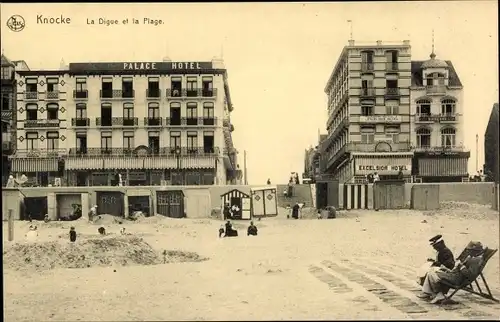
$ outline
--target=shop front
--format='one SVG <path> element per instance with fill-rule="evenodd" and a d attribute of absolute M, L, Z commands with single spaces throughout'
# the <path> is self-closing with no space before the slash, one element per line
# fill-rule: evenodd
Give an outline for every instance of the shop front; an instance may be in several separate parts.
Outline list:
<path fill-rule="evenodd" d="M 414 173 L 418 181 L 425 182 L 462 182 L 463 179 L 468 177 L 468 160 L 470 156 L 470 152 L 457 152 L 437 153 L 426 152 L 422 153 L 415 153 L 414 162 Z"/>
<path fill-rule="evenodd" d="M 355 182 L 361 182 L 365 181 L 368 175 L 377 173 L 381 181 L 382 180 L 392 180 L 403 179 L 409 181 L 411 177 L 412 163 L 412 158 L 413 154 L 410 152 L 405 152 L 401 153 L 353 153 L 354 173 Z"/>

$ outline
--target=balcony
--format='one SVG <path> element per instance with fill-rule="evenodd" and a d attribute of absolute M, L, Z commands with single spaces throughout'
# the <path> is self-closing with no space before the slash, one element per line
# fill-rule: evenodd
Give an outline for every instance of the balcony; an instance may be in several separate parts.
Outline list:
<path fill-rule="evenodd" d="M 17 149 L 16 152 L 13 157 L 16 158 L 55 158 L 63 156 L 67 153 L 65 149 Z"/>
<path fill-rule="evenodd" d="M 429 95 L 441 95 L 446 94 L 446 91 L 447 89 L 445 85 L 429 85 L 431 86 L 426 86 L 426 93 Z"/>
<path fill-rule="evenodd" d="M 384 141 L 369 143 L 353 142 L 347 143 L 346 150 L 349 152 L 411 152 L 411 147 L 410 142 L 388 143 Z M 387 150 L 381 151 L 379 149 L 381 145 L 387 146 L 388 148 Z"/>
<path fill-rule="evenodd" d="M 385 96 L 388 97 L 399 97 L 400 95 L 400 90 L 399 88 L 395 88 L 388 87 L 385 91 Z"/>
<path fill-rule="evenodd" d="M 374 63 L 364 62 L 362 62 L 361 65 L 361 71 L 364 72 L 373 72 L 374 70 Z"/>
<path fill-rule="evenodd" d="M 136 117 L 129 118 L 119 117 L 113 117 L 110 119 L 105 119 L 101 117 L 97 117 L 99 118 L 96 118 L 96 125 L 99 126 L 138 126 L 138 118 Z"/>
<path fill-rule="evenodd" d="M 446 114 L 419 114 L 415 115 L 415 122 L 418 123 L 432 123 L 436 122 L 445 123 L 453 123 L 457 122 L 458 118 L 458 114 L 452 113 L 448 113 Z"/>
<path fill-rule="evenodd" d="M 100 98 L 103 99 L 127 99 L 134 98 L 135 96 L 135 91 L 133 90 L 129 91 L 117 90 L 100 90 Z"/>
<path fill-rule="evenodd" d="M 25 92 L 24 95 L 24 100 L 38 100 L 38 92 Z"/>
<path fill-rule="evenodd" d="M 73 127 L 86 127 L 90 126 L 90 119 L 88 118 L 72 118 L 72 123 L 71 123 Z"/>
<path fill-rule="evenodd" d="M 152 118 L 144 117 L 144 125 L 147 126 L 161 126 L 162 124 L 162 118 Z"/>
<path fill-rule="evenodd" d="M 160 90 L 158 89 L 147 89 L 146 92 L 146 97 L 149 99 L 159 99 L 160 97 Z"/>
<path fill-rule="evenodd" d="M 215 126 L 217 123 L 217 118 L 213 117 L 213 118 L 198 117 L 194 118 L 188 118 L 184 117 L 179 119 L 166 118 L 166 123 L 164 123 L 168 126 Z"/>
<path fill-rule="evenodd" d="M 389 71 L 398 71 L 399 69 L 398 62 L 386 62 L 386 70 Z"/>
<path fill-rule="evenodd" d="M 86 90 L 73 90 L 73 98 L 76 100 L 84 100 L 88 99 L 88 91 Z"/>
<path fill-rule="evenodd" d="M 412 149 L 416 152 L 440 152 L 438 153 L 445 152 L 465 152 L 466 148 L 462 145 L 458 145 L 460 146 L 417 146 Z"/>
<path fill-rule="evenodd" d="M 49 91 L 51 92 L 46 92 L 46 94 L 45 99 L 48 100 L 59 100 L 60 94 L 59 96 L 60 92 L 58 91 Z"/>
<path fill-rule="evenodd" d="M 146 155 L 136 149 L 122 148 L 74 148 L 70 149 L 68 156 L 73 157 L 78 157 L 87 156 L 91 157 L 122 156 L 144 157 L 153 156 L 169 156 L 173 157 L 180 156 L 211 156 L 219 154 L 219 147 L 191 147 L 193 148 L 184 147 L 176 148 L 170 147 L 154 149 L 149 149 Z"/>
<path fill-rule="evenodd" d="M 42 120 L 25 120 L 24 123 L 24 128 L 56 128 L 60 126 L 60 120 L 50 120 L 44 119 L 46 120 L 40 119 Z"/>
<path fill-rule="evenodd" d="M 361 88 L 360 91 L 360 97 L 374 97 L 375 95 L 375 88 Z"/>
<path fill-rule="evenodd" d="M 215 98 L 217 95 L 217 89 L 195 89 L 191 90 L 185 89 L 167 89 L 167 97 L 170 98 L 174 97 L 183 98 L 193 97 L 210 98 Z"/>

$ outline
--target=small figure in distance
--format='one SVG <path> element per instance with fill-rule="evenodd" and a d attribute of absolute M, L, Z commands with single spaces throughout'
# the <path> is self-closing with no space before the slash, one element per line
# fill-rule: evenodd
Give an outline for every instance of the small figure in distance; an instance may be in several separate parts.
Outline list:
<path fill-rule="evenodd" d="M 219 229 L 219 238 L 223 237 L 223 236 L 225 232 L 224 227 L 222 224 Z"/>
<path fill-rule="evenodd" d="M 98 231 L 100 235 L 106 235 L 106 232 L 104 227 L 100 227 L 99 226 Z"/>
<path fill-rule="evenodd" d="M 77 237 L 77 234 L 75 230 L 75 227 L 71 227 L 70 230 L 69 234 L 70 236 L 70 240 L 71 242 L 75 242 Z"/>
<path fill-rule="evenodd" d="M 256 226 L 254 225 L 253 221 L 251 221 L 249 226 L 247 230 L 247 236 L 257 236 L 258 232 L 258 230 Z"/>

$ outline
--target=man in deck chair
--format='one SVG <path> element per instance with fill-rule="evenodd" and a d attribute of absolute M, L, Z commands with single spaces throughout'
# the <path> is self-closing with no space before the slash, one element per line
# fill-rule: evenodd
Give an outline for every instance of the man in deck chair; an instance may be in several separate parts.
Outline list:
<path fill-rule="evenodd" d="M 445 295 L 448 291 L 450 287 L 440 282 L 444 281 L 453 285 L 460 285 L 467 280 L 473 281 L 479 273 L 484 260 L 483 255 L 485 250 L 480 242 L 469 245 L 469 255 L 462 261 L 458 261 L 453 269 L 449 269 L 445 267 L 442 267 L 438 270 L 433 270 L 429 271 L 425 279 L 422 289 L 423 293 L 427 294 L 427 298 L 432 298 L 431 303 L 436 304 L 446 299 Z"/>
<path fill-rule="evenodd" d="M 423 286 L 424 281 L 427 274 L 430 270 L 438 270 L 442 266 L 452 270 L 455 264 L 454 256 L 452 252 L 446 245 L 442 236 L 443 235 L 437 235 L 429 239 L 430 244 L 434 249 L 437 252 L 436 259 L 429 258 L 426 263 L 421 267 L 421 271 L 419 275 L 419 285 Z"/>

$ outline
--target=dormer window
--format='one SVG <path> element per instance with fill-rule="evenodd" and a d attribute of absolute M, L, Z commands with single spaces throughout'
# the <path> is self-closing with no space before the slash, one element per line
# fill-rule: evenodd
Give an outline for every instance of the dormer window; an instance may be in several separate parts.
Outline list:
<path fill-rule="evenodd" d="M 427 86 L 440 86 L 445 85 L 445 76 L 443 73 L 439 73 L 435 72 L 435 73 L 428 74 L 426 78 L 427 80 Z"/>

